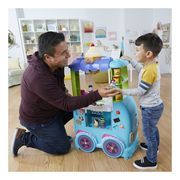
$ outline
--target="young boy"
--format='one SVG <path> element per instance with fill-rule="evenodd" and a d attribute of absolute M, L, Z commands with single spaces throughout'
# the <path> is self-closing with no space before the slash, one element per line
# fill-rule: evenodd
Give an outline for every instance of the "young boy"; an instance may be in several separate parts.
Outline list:
<path fill-rule="evenodd" d="M 139 62 L 132 60 L 129 56 L 125 56 L 121 58 L 128 60 L 132 65 L 139 73 L 138 82 L 138 87 L 133 89 L 124 89 L 119 91 L 124 95 L 137 96 L 139 97 L 140 106 L 142 113 L 142 128 L 146 143 L 140 143 L 140 148 L 146 151 L 146 157 L 140 160 L 136 160 L 133 164 L 136 168 L 141 169 L 153 169 L 157 168 L 157 155 L 159 143 L 159 134 L 157 126 L 159 120 L 162 114 L 164 106 L 162 101 L 160 97 L 160 77 L 161 79 L 160 73 L 156 59 L 155 59 L 161 50 L 163 45 L 162 41 L 156 34 L 152 33 L 148 33 L 137 38 L 135 42 L 136 48 L 136 58 Z"/>

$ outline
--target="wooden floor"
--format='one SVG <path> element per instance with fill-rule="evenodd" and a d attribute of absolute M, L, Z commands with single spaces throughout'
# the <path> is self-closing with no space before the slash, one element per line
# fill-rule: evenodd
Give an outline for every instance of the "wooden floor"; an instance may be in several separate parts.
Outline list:
<path fill-rule="evenodd" d="M 132 166 L 133 161 L 143 157 L 146 153 L 139 149 L 138 149 L 132 158 L 128 160 L 124 160 L 123 158 L 114 159 L 110 158 L 103 153 L 102 150 L 98 149 L 91 153 L 86 153 L 75 149 L 72 144 L 72 148 L 69 154 L 57 156 L 48 154 L 31 148 L 22 147 L 19 152 L 19 156 L 15 158 L 13 156 L 10 149 L 13 132 L 15 127 L 20 127 L 18 117 L 18 111 L 20 100 L 20 86 L 17 86 L 9 88 L 9 149 L 9 171 L 74 171 L 112 171 L 110 172 L 119 171 L 140 171 Z M 162 117 L 160 122 L 158 126 L 160 131 L 160 152 L 158 155 L 158 167 L 155 171 L 172 171 L 172 138 L 171 129 L 172 125 L 171 112 L 171 75 L 162 75 L 161 88 L 161 96 L 163 100 L 165 105 L 165 109 Z M 92 82 L 91 76 L 84 77 L 84 75 L 81 79 L 81 89 L 83 86 L 86 90 L 88 85 L 86 85 L 85 82 L 93 83 Z M 74 137 L 73 124 L 73 120 L 66 125 L 67 133 Z M 141 121 L 140 110 L 139 113 L 139 128 L 138 132 L 140 141 L 143 141 L 143 138 L 141 130 Z M 137 74 L 133 73 L 133 83 L 129 85 L 134 87 L 137 82 Z M 66 86 L 71 88 L 70 81 L 66 80 Z M 95 88 L 101 85 L 94 84 Z M 135 99 L 138 105 L 137 97 Z"/>

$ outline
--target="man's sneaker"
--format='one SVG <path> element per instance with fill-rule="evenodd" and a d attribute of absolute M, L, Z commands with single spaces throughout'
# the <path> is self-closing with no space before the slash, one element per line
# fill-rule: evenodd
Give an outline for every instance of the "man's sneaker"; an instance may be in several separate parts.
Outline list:
<path fill-rule="evenodd" d="M 72 137 L 68 135 L 69 142 L 72 143 L 73 142 L 73 138 Z"/>
<path fill-rule="evenodd" d="M 133 162 L 133 166 L 139 169 L 145 170 L 146 169 L 156 169 L 157 167 L 157 163 L 153 163 L 149 161 L 148 160 L 145 156 L 144 158 L 140 160 L 135 160 L 137 161 Z"/>
<path fill-rule="evenodd" d="M 141 143 L 139 144 L 141 145 L 139 145 L 141 149 L 147 151 L 148 146 L 143 142 Z M 159 153 L 159 149 L 158 148 L 157 153 Z"/>
<path fill-rule="evenodd" d="M 16 128 L 14 133 L 12 141 L 12 145 L 11 149 L 14 156 L 17 156 L 18 155 L 18 151 L 24 144 L 23 140 L 21 139 L 22 135 L 26 133 L 26 130 L 25 129 L 17 128 Z"/>

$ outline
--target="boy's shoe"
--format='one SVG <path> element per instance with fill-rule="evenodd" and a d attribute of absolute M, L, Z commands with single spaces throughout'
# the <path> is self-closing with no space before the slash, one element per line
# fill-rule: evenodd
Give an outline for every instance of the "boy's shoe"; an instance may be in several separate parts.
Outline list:
<path fill-rule="evenodd" d="M 135 160 L 137 161 L 133 162 L 133 166 L 139 169 L 145 170 L 146 169 L 156 169 L 157 167 L 157 163 L 153 163 L 149 161 L 148 160 L 145 156 L 144 158 L 140 160 Z"/>
<path fill-rule="evenodd" d="M 147 145 L 143 142 L 141 143 L 139 144 L 141 145 L 139 145 L 141 149 L 147 151 Z"/>
<path fill-rule="evenodd" d="M 21 128 L 16 128 L 13 136 L 12 144 L 11 149 L 14 156 L 17 156 L 18 155 L 18 151 L 24 144 L 24 143 L 21 138 L 23 134 L 24 135 L 26 132 L 26 130 Z"/>
<path fill-rule="evenodd" d="M 141 149 L 147 151 L 148 146 L 143 142 L 141 143 L 139 144 L 141 145 L 139 145 Z M 157 153 L 159 153 L 159 149 L 158 148 Z"/>

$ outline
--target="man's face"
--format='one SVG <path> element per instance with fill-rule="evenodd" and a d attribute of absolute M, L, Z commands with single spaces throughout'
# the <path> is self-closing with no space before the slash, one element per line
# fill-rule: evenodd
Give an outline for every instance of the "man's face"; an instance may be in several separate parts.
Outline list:
<path fill-rule="evenodd" d="M 62 68 L 68 65 L 68 58 L 70 57 L 70 53 L 69 52 L 67 43 L 64 41 L 60 43 L 56 46 L 55 45 L 55 50 L 54 57 L 47 55 L 46 57 L 46 61 L 47 63 L 50 67 L 52 69 Z"/>
<path fill-rule="evenodd" d="M 142 63 L 146 61 L 146 53 L 147 53 L 144 48 L 143 44 L 139 45 L 141 46 L 136 46 L 136 50 L 135 57 L 138 61 Z"/>

